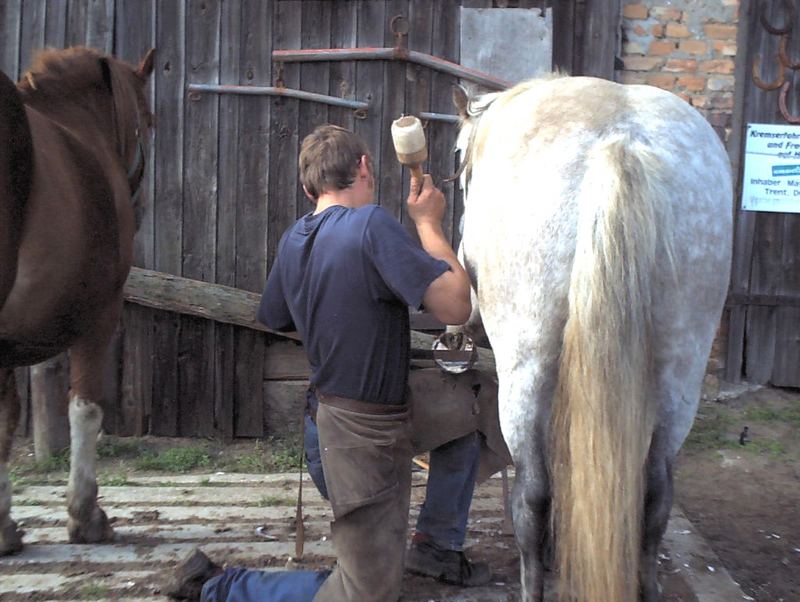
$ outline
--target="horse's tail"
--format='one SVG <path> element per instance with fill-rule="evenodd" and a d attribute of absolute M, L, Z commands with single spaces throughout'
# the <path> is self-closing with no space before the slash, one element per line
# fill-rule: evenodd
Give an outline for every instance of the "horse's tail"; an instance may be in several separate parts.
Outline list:
<path fill-rule="evenodd" d="M 651 288 L 655 270 L 660 214 L 658 186 L 648 172 L 656 167 L 644 149 L 632 150 L 629 137 L 616 137 L 591 153 L 578 200 L 579 212 L 576 251 L 570 280 L 568 317 L 564 331 L 557 392 L 553 409 L 551 431 L 552 459 L 553 517 L 561 582 L 561 599 L 585 602 L 630 602 L 638 599 L 638 573 L 644 498 L 644 470 L 654 423 L 653 403 L 646 394 L 650 375 Z M 663 247 L 671 258 L 668 241 Z"/>
<path fill-rule="evenodd" d="M 0 307 L 2 307 L 16 277 L 17 256 L 21 235 L 24 212 L 31 186 L 33 166 L 32 141 L 29 125 L 24 106 L 15 85 L 4 73 L 0 71 Z"/>

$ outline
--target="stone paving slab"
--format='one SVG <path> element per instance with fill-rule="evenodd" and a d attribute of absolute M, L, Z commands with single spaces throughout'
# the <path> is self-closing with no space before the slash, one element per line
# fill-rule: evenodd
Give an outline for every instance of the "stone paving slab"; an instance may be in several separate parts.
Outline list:
<path fill-rule="evenodd" d="M 664 539 L 664 546 L 669 552 L 673 565 L 683 573 L 683 577 L 694 592 L 699 602 L 731 602 L 737 600 L 750 600 L 732 578 L 710 546 L 700 535 L 694 526 L 685 516 L 679 508 L 674 506 Z"/>
<path fill-rule="evenodd" d="M 108 589 L 107 599 L 149 602 L 167 599 L 157 593 L 162 574 L 200 544 L 214 560 L 260 566 L 268 558 L 279 570 L 294 553 L 292 522 L 295 513 L 294 498 L 298 475 L 236 475 L 218 474 L 139 478 L 140 486 L 101 487 L 102 502 L 111 517 L 117 517 L 118 543 L 107 545 L 67 545 L 63 486 L 40 485 L 24 487 L 15 500 L 26 503 L 12 507 L 12 516 L 25 526 L 27 547 L 20 555 L 0 559 L 0 600 L 7 594 L 20 601 L 29 594 L 57 599 L 59 590 L 70 591 L 92 584 Z M 695 591 L 698 602 L 727 602 L 747 599 L 710 549 L 677 507 L 673 512 L 664 543 L 664 551 L 689 586 Z M 485 545 L 480 541 L 496 535 L 502 530 L 502 498 L 500 478 L 494 478 L 477 488 L 467 547 Z M 306 554 L 324 562 L 334 562 L 334 553 L 329 537 L 330 510 L 311 487 L 304 490 L 307 533 Z M 474 590 L 463 590 L 435 600 L 439 602 L 506 602 L 517 598 L 518 584 L 500 584 Z M 424 475 L 415 474 L 411 521 L 415 520 L 420 499 L 424 496 Z M 265 525 L 280 541 L 258 541 L 255 526 Z M 407 597 L 408 602 L 428 602 L 434 599 L 424 594 Z M 286 506 L 258 505 L 273 503 L 285 497 Z M 218 477 L 220 486 L 204 486 Z M 508 543 L 491 540 L 500 547 L 508 548 Z M 113 572 L 103 568 L 110 565 L 116 567 Z M 141 592 L 151 591 L 149 598 Z"/>

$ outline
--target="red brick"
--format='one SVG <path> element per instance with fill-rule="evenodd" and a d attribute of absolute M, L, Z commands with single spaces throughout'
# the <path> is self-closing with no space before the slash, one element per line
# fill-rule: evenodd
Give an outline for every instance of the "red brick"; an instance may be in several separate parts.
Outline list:
<path fill-rule="evenodd" d="M 680 42 L 678 49 L 683 52 L 694 55 L 706 54 L 708 51 L 708 46 L 705 41 L 695 40 L 685 40 Z"/>
<path fill-rule="evenodd" d="M 669 59 L 664 66 L 664 71 L 671 72 L 694 73 L 697 69 L 697 61 L 693 59 Z"/>
<path fill-rule="evenodd" d="M 675 85 L 676 77 L 666 74 L 652 74 L 647 77 L 646 83 L 649 85 L 661 88 L 667 90 L 672 90 Z"/>
<path fill-rule="evenodd" d="M 663 59 L 658 57 L 636 56 L 632 56 L 628 57 L 623 57 L 624 69 L 631 71 L 650 71 L 662 65 L 663 63 Z"/>
<path fill-rule="evenodd" d="M 690 37 L 691 33 L 686 25 L 679 23 L 671 22 L 666 24 L 666 36 L 676 38 L 686 38 Z"/>
<path fill-rule="evenodd" d="M 651 16 L 658 19 L 663 22 L 672 21 L 683 21 L 683 14 L 681 10 L 675 8 L 661 7 L 654 7 L 651 11 Z"/>
<path fill-rule="evenodd" d="M 703 61 L 699 63 L 698 68 L 701 71 L 710 73 L 729 74 L 734 73 L 735 67 L 734 61 L 729 59 L 725 59 L 721 60 L 713 60 Z"/>
<path fill-rule="evenodd" d="M 718 23 L 712 23 L 704 26 L 706 37 L 717 40 L 735 40 L 737 35 L 737 26 L 735 25 L 722 24 Z"/>
<path fill-rule="evenodd" d="M 642 25 L 638 24 L 633 28 L 633 30 L 634 34 L 639 37 L 643 37 L 647 35 L 647 31 Z"/>
<path fill-rule="evenodd" d="M 636 42 L 625 42 L 623 45 L 623 55 L 642 55 L 646 54 L 645 49 L 640 43 Z"/>
<path fill-rule="evenodd" d="M 688 103 L 691 104 L 691 96 L 685 92 L 677 92 L 676 95 L 683 100 Z"/>
<path fill-rule="evenodd" d="M 642 4 L 626 4 L 623 8 L 623 17 L 629 19 L 646 19 L 648 16 L 648 9 L 646 5 Z"/>
<path fill-rule="evenodd" d="M 620 82 L 624 84 L 644 84 L 646 80 L 646 74 L 639 72 L 624 71 L 620 73 Z"/>
<path fill-rule="evenodd" d="M 658 41 L 653 41 L 650 45 L 648 54 L 655 56 L 664 56 L 670 54 L 675 51 L 676 45 L 674 42 L 665 40 L 660 40 Z"/>
<path fill-rule="evenodd" d="M 650 33 L 655 37 L 659 38 L 664 37 L 665 33 L 665 29 L 664 25 L 660 24 L 656 24 L 651 27 Z"/>
<path fill-rule="evenodd" d="M 715 53 L 722 56 L 729 56 L 734 57 L 737 52 L 737 44 L 734 42 L 725 41 L 721 40 L 715 40 L 713 43 L 713 48 Z"/>
<path fill-rule="evenodd" d="M 696 76 L 683 76 L 677 79 L 677 86 L 691 92 L 701 92 L 705 90 L 707 78 Z"/>

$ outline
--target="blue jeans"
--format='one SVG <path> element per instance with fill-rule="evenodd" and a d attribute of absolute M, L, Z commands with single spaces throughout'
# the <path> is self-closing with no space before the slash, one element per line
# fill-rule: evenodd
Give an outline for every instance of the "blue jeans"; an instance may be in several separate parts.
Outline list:
<path fill-rule="evenodd" d="M 426 535 L 439 547 L 459 551 L 463 550 L 468 516 L 473 494 L 479 459 L 480 446 L 478 433 L 474 432 L 430 451 L 430 470 L 426 490 L 426 497 L 417 520 L 416 531 Z M 307 414 L 305 424 L 304 445 L 308 472 L 323 498 L 328 499 L 327 490 L 321 460 L 317 427 Z"/>
<path fill-rule="evenodd" d="M 331 571 L 264 571 L 239 568 L 227 568 L 223 573 L 207 581 L 202 590 L 200 602 L 311 602 Z"/>
<path fill-rule="evenodd" d="M 438 447 L 430 452 L 430 469 L 425 499 L 417 521 L 416 531 L 426 535 L 439 547 L 459 551 L 463 549 L 468 516 L 474 490 L 480 447 L 478 433 L 472 433 Z M 203 588 L 201 602 L 311 602 L 331 571 L 285 571 L 269 572 L 239 568 L 229 568 L 222 574 L 208 581 Z M 317 427 L 307 414 L 305 418 L 304 443 L 308 472 L 323 497 L 328 498 L 326 483 L 322 467 Z"/>

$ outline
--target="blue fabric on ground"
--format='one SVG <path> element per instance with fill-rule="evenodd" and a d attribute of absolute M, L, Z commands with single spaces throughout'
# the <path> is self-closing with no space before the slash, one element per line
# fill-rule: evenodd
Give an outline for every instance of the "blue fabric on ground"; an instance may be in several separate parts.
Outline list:
<path fill-rule="evenodd" d="M 226 569 L 222 574 L 211 579 L 204 585 L 201 596 L 201 602 L 311 602 L 331 571 L 286 571 L 268 572 L 237 567 Z"/>

